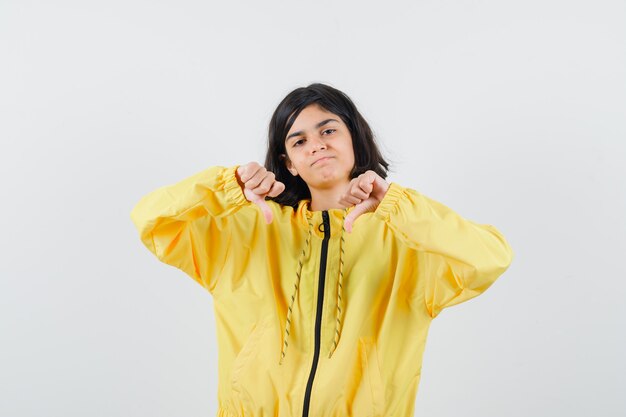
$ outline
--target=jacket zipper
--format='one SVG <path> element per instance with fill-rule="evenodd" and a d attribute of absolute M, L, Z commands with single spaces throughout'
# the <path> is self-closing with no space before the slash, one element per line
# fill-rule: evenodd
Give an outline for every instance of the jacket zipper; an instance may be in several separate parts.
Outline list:
<path fill-rule="evenodd" d="M 324 231 L 324 236 L 322 244 L 322 248 L 320 266 L 318 291 L 316 319 L 315 324 L 315 345 L 313 361 L 306 388 L 304 400 L 303 417 L 308 417 L 313 382 L 319 359 L 320 351 L 321 327 L 322 312 L 324 295 L 325 279 L 328 245 L 328 241 L 330 237 L 330 225 L 328 211 L 322 211 Z"/>

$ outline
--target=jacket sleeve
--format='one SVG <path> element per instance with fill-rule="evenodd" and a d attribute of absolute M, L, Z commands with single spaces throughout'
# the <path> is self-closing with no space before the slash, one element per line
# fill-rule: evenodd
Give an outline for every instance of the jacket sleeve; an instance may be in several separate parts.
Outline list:
<path fill-rule="evenodd" d="M 235 174 L 238 165 L 230 167 L 213 166 L 177 183 L 159 188 L 141 198 L 132 210 L 130 216 L 138 231 L 141 241 L 160 261 L 178 268 L 183 271 L 212 293 L 215 287 L 219 273 L 227 258 L 232 246 L 231 241 L 238 241 L 242 244 L 241 230 L 245 230 L 245 223 L 253 222 L 256 217 L 254 210 L 240 210 L 252 204 L 245 197 Z M 235 218 L 244 227 L 235 227 Z"/>
<path fill-rule="evenodd" d="M 512 249 L 500 231 L 494 226 L 487 224 L 480 224 L 464 218 L 448 207 L 414 190 L 392 182 L 385 196 L 374 213 L 381 219 L 386 222 L 400 240 L 417 251 L 417 273 L 424 281 L 423 289 L 426 308 L 432 318 L 436 317 L 443 308 L 464 302 L 484 292 L 509 266 L 513 258 Z"/>

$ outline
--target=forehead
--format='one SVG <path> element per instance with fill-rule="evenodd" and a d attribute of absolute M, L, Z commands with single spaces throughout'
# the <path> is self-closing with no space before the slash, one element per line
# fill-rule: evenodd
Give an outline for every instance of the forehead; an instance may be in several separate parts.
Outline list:
<path fill-rule="evenodd" d="M 298 115 L 291 127 L 288 133 L 291 133 L 298 130 L 314 128 L 317 123 L 323 120 L 331 118 L 336 120 L 341 124 L 341 118 L 337 115 L 326 110 L 317 104 L 311 104 L 303 109 Z"/>

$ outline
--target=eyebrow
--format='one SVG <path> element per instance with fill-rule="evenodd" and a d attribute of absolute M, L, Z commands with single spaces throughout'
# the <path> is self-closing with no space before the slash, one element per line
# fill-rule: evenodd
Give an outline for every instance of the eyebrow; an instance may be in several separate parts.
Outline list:
<path fill-rule="evenodd" d="M 327 124 L 332 121 L 338 122 L 338 120 L 331 118 L 323 120 L 315 125 L 315 128 L 319 128 Z M 304 132 L 301 130 L 292 133 L 288 135 L 285 141 L 286 142 L 291 138 L 297 136 L 302 135 Z"/>

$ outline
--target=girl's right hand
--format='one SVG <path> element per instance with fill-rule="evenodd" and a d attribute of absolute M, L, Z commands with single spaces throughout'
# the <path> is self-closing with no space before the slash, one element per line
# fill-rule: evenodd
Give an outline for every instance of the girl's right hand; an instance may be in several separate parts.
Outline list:
<path fill-rule="evenodd" d="M 275 197 L 284 191 L 285 185 L 281 182 L 275 180 L 275 174 L 269 171 L 263 166 L 254 161 L 247 164 L 239 166 L 236 171 L 237 178 L 242 188 L 245 197 L 249 201 L 259 206 L 264 214 L 267 224 L 271 223 L 273 219 L 272 211 L 265 201 L 265 196 Z"/>

